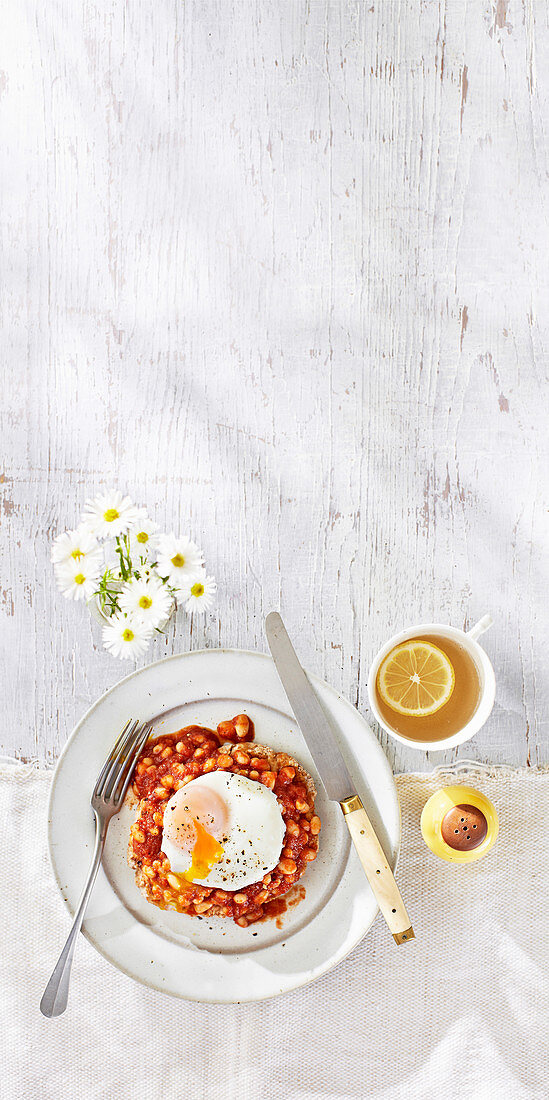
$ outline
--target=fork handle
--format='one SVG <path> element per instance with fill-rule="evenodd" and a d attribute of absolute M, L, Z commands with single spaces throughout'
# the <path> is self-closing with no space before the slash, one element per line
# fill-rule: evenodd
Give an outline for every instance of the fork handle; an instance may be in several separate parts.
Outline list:
<path fill-rule="evenodd" d="M 100 864 L 106 837 L 108 822 L 101 822 L 96 813 L 96 833 L 95 846 L 91 865 L 69 935 L 43 994 L 40 1004 L 40 1009 L 43 1015 L 49 1018 L 57 1017 L 65 1011 L 68 1001 L 69 986 L 72 964 L 77 938 L 80 931 L 88 901 L 95 881 Z"/>

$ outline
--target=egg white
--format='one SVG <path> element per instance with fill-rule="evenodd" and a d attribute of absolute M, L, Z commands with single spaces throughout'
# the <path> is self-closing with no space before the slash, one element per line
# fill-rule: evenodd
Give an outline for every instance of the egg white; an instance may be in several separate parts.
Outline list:
<path fill-rule="evenodd" d="M 223 847 L 223 855 L 220 861 L 214 864 L 206 878 L 193 880 L 200 885 L 234 891 L 261 880 L 265 874 L 273 870 L 279 860 L 285 834 L 285 825 L 277 799 L 273 792 L 261 783 L 231 772 L 216 771 L 199 776 L 180 789 L 187 794 L 194 785 L 208 786 L 224 799 L 228 812 L 228 822 L 225 835 L 216 838 Z M 167 838 L 163 837 L 162 850 L 170 863 L 171 870 L 175 873 L 182 873 L 189 869 L 190 863 L 187 853 L 183 852 Z"/>

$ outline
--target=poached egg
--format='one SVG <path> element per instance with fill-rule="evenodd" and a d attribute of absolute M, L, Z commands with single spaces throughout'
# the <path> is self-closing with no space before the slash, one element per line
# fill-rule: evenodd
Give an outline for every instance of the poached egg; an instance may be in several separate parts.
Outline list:
<path fill-rule="evenodd" d="M 285 825 L 276 796 L 269 788 L 259 782 L 231 772 L 216 771 L 199 776 L 171 795 L 164 812 L 162 850 L 169 861 L 172 873 L 181 875 L 188 881 L 214 888 L 236 891 L 260 880 L 278 864 L 285 834 Z"/>

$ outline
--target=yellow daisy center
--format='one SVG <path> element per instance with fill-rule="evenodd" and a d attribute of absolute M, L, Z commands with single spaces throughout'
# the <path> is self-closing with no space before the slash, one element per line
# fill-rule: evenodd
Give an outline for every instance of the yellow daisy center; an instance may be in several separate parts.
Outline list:
<path fill-rule="evenodd" d="M 170 559 L 175 568 L 182 568 L 185 564 L 185 558 L 182 554 L 178 553 Z"/>
<path fill-rule="evenodd" d="M 74 581 L 76 584 L 81 585 L 85 582 L 85 578 L 84 574 L 80 573 L 76 575 L 75 574 Z"/>
<path fill-rule="evenodd" d="M 191 594 L 196 597 L 201 597 L 204 593 L 204 585 L 200 582 L 196 582 L 191 588 Z"/>
<path fill-rule="evenodd" d="M 145 544 L 149 540 L 149 536 L 147 532 L 143 531 L 137 533 L 136 538 L 137 543 Z"/>
<path fill-rule="evenodd" d="M 122 636 L 123 640 L 127 642 L 131 642 L 134 638 L 134 632 L 130 628 L 126 628 L 123 632 Z"/>
<path fill-rule="evenodd" d="M 104 520 L 109 523 L 114 521 L 119 518 L 119 512 L 114 508 L 112 508 L 107 510 L 104 514 Z"/>
<path fill-rule="evenodd" d="M 79 558 L 84 556 L 82 551 L 80 549 L 76 549 L 72 551 L 71 556 L 73 559 L 78 560 Z"/>
<path fill-rule="evenodd" d="M 151 607 L 153 602 L 151 597 L 146 595 L 142 595 L 138 602 L 141 609 L 147 609 Z"/>

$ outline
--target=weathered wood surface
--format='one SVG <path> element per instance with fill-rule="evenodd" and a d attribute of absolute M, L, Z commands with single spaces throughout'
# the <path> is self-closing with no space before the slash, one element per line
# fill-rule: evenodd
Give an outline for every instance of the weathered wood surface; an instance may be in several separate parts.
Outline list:
<path fill-rule="evenodd" d="M 2 435 L 2 750 L 51 763 L 88 704 L 129 670 L 102 650 L 99 632 L 82 609 L 55 593 L 48 548 L 53 534 L 73 523 L 87 495 L 115 484 L 149 507 L 160 523 L 197 537 L 220 584 L 219 606 L 203 625 L 180 618 L 166 641 L 157 641 L 149 659 L 204 644 L 264 649 L 263 612 L 280 606 L 304 662 L 367 712 L 367 671 L 372 655 L 391 632 L 419 620 L 470 624 L 489 609 L 496 621 L 485 642 L 498 676 L 497 706 L 475 741 L 426 765 L 460 757 L 534 764 L 547 758 L 548 666 L 547 564 L 549 7 L 544 0 L 361 2 L 199 0 L 128 4 L 120 0 L 7 0 L 0 39 L 4 381 Z M 424 769 L 424 754 L 387 746 L 395 770 Z"/>

